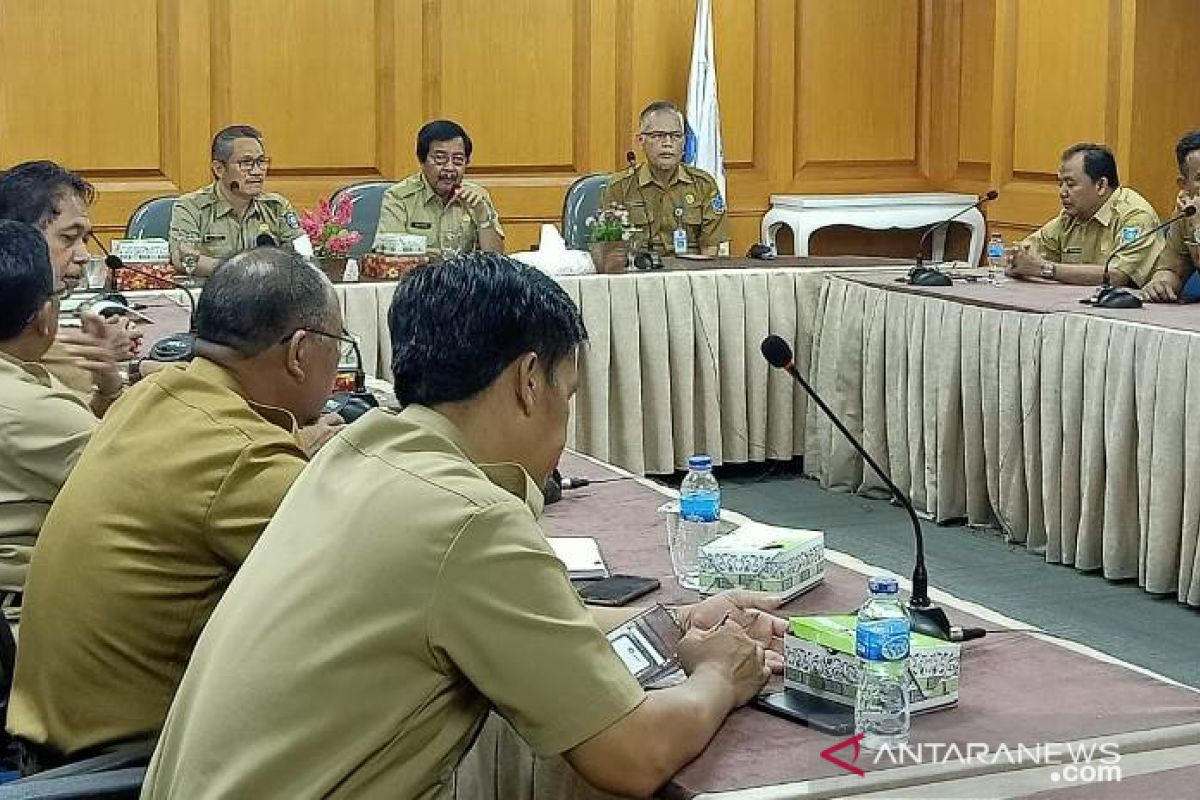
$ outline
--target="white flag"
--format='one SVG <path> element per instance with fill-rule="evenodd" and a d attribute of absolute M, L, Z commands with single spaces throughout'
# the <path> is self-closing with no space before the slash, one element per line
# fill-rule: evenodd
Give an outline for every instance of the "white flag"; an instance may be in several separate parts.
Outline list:
<path fill-rule="evenodd" d="M 710 173 L 717 182 L 723 204 L 726 197 L 726 186 L 717 92 L 717 84 L 713 44 L 711 0 L 698 0 L 688 84 L 686 112 L 687 122 L 684 162 Z"/>

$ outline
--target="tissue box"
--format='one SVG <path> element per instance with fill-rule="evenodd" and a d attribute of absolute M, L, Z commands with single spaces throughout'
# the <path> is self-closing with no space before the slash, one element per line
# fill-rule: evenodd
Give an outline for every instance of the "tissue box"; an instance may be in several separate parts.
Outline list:
<path fill-rule="evenodd" d="M 115 278 L 116 289 L 122 291 L 171 288 L 175 281 L 175 270 L 170 263 L 169 244 L 166 239 L 152 238 L 150 239 L 117 239 L 112 242 L 112 252 L 130 267 L 150 275 L 137 274 L 129 269 L 120 269 L 116 271 Z"/>
<path fill-rule="evenodd" d="M 785 688 L 853 706 L 861 669 L 855 651 L 855 615 L 792 617 L 785 639 L 785 661 L 784 684 Z M 957 704 L 959 691 L 961 645 L 913 632 L 911 636 L 908 689 L 911 711 L 916 712 L 933 710 Z"/>
<path fill-rule="evenodd" d="M 713 594 L 726 589 L 737 588 L 766 592 L 790 599 L 814 586 L 824 578 L 824 540 L 822 532 L 778 527 L 750 522 L 700 547 L 698 560 L 700 591 L 706 594 Z"/>
<path fill-rule="evenodd" d="M 145 290 L 161 290 L 171 287 L 176 279 L 175 271 L 169 263 L 141 263 L 130 264 L 142 272 L 149 273 L 155 277 L 135 273 L 127 269 L 116 269 L 116 288 L 120 291 Z"/>
<path fill-rule="evenodd" d="M 428 258 L 424 256 L 401 256 L 372 252 L 367 252 L 360 260 L 360 280 L 398 280 L 414 268 L 428 262 Z"/>

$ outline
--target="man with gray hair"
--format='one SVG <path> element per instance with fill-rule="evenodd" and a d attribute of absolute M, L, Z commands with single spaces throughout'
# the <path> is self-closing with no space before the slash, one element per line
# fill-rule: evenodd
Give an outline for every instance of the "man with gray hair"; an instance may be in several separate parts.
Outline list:
<path fill-rule="evenodd" d="M 312 255 L 311 245 L 300 226 L 296 211 L 283 195 L 264 191 L 264 182 L 271 160 L 265 153 L 263 136 L 256 128 L 246 125 L 232 125 L 218 132 L 211 143 L 211 170 L 215 180 L 209 185 L 178 198 L 172 212 L 169 237 L 172 263 L 178 269 L 201 276 L 210 275 L 219 260 L 240 251 L 262 244 L 284 245 L 295 242 L 293 247 L 305 255 Z"/>
<path fill-rule="evenodd" d="M 18 662 L 7 724 L 22 746 L 24 771 L 33 772 L 118 742 L 157 736 L 201 628 L 309 457 L 332 436 L 340 419 L 318 419 L 334 383 L 344 332 L 339 304 L 329 279 L 294 252 L 263 247 L 234 255 L 218 267 L 198 303 L 194 319 L 196 358 L 187 366 L 164 369 L 130 388 L 93 435 L 44 522 L 27 579 Z"/>

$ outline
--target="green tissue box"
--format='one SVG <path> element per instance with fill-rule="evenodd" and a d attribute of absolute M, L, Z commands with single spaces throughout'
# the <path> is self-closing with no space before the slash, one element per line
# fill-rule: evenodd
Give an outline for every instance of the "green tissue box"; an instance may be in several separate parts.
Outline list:
<path fill-rule="evenodd" d="M 855 702 L 859 673 L 859 663 L 855 651 L 855 615 L 792 617 L 785 639 L 785 665 L 784 682 L 786 688 L 852 706 Z M 930 711 L 956 704 L 959 694 L 961 645 L 913 632 L 910 645 L 908 693 L 912 712 Z"/>

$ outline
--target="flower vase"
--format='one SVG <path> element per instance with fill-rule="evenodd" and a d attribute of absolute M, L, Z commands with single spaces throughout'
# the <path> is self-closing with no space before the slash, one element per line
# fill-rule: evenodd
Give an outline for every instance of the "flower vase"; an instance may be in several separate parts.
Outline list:
<path fill-rule="evenodd" d="M 323 257 L 316 260 L 321 269 L 333 283 L 339 283 L 344 281 L 344 275 L 348 261 L 348 257 Z"/>
<path fill-rule="evenodd" d="M 597 273 L 604 274 L 616 274 L 625 273 L 628 269 L 629 242 L 625 241 L 593 241 L 588 244 L 588 249 Z"/>

